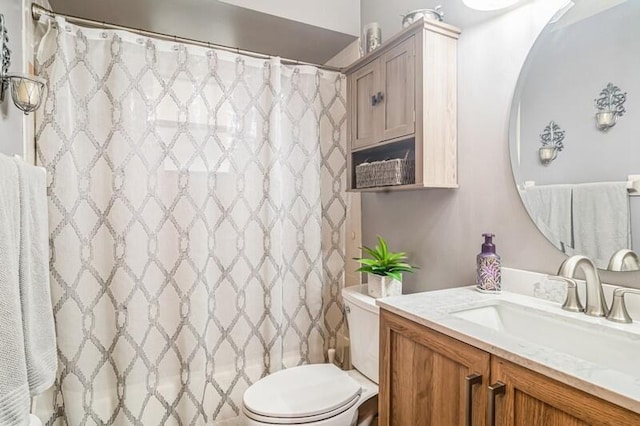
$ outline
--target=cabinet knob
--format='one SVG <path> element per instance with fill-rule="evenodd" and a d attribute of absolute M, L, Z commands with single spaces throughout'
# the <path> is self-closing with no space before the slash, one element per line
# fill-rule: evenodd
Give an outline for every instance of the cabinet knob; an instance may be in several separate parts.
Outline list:
<path fill-rule="evenodd" d="M 380 103 L 383 102 L 384 98 L 384 96 L 382 92 L 377 92 L 377 94 L 373 95 L 371 99 L 371 102 L 372 106 L 375 106 Z"/>

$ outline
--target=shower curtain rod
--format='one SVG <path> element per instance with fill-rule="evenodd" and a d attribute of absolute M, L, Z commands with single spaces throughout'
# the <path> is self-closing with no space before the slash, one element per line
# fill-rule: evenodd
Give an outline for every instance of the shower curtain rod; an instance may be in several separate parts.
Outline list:
<path fill-rule="evenodd" d="M 214 48 L 232 52 L 260 59 L 272 59 L 274 56 L 213 43 L 172 35 L 140 29 L 74 16 L 54 12 L 35 3 L 32 3 L 31 10 L 33 19 L 37 21 L 44 15 L 50 18 L 61 17 L 69 22 L 107 29 L 122 30 L 134 33 L 143 36 L 209 48 Z M 279 58 L 282 63 L 288 65 L 306 65 L 329 71 L 342 72 L 342 68 L 316 64 L 284 58 Z"/>

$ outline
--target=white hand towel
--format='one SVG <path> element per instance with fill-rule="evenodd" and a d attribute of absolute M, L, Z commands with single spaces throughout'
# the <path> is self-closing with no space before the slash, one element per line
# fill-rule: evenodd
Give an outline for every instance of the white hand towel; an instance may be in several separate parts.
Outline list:
<path fill-rule="evenodd" d="M 22 425 L 27 421 L 30 407 L 30 397 L 27 375 L 19 282 L 20 213 L 19 192 L 19 178 L 18 169 L 13 159 L 0 154 L 0 425 Z"/>
<path fill-rule="evenodd" d="M 20 184 L 20 226 L 21 232 L 19 274 L 26 359 L 27 377 L 31 396 L 38 395 L 51 386 L 55 379 L 57 364 L 55 329 L 50 291 L 49 270 L 49 241 L 46 187 L 46 172 L 42 169 L 27 164 L 19 160 L 15 160 L 18 168 Z"/>

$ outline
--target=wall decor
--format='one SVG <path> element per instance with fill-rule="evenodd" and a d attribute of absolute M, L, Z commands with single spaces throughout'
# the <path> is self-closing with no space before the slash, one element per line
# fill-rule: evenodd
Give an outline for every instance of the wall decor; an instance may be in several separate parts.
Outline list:
<path fill-rule="evenodd" d="M 563 141 L 565 137 L 565 133 L 555 121 L 551 121 L 540 135 L 542 146 L 539 150 L 540 161 L 545 165 L 556 159 L 558 153 L 564 149 Z"/>
<path fill-rule="evenodd" d="M 610 82 L 600 93 L 598 98 L 594 100 L 595 105 L 598 110 L 595 117 L 596 119 L 597 127 L 601 130 L 605 131 L 614 126 L 617 122 L 617 118 L 623 116 L 626 111 L 624 107 L 624 104 L 626 100 L 627 93 L 621 91 L 621 89 Z"/>
<path fill-rule="evenodd" d="M 36 110 L 39 106 L 42 99 L 46 81 L 38 77 L 24 74 L 8 73 L 11 62 L 11 51 L 8 46 L 9 39 L 7 29 L 5 25 L 4 16 L 0 13 L 0 102 L 4 101 L 6 91 L 10 88 L 13 101 L 16 107 L 27 114 Z"/>
<path fill-rule="evenodd" d="M 432 9 L 419 9 L 413 10 L 402 16 L 402 27 L 406 28 L 421 19 L 428 19 L 443 22 L 444 16 L 444 12 L 442 11 L 442 7 L 443 6 L 439 5 Z"/>
<path fill-rule="evenodd" d="M 363 30 L 363 43 L 362 50 L 365 55 L 373 51 L 378 48 L 382 45 L 382 33 L 380 25 L 376 21 L 365 26 Z"/>

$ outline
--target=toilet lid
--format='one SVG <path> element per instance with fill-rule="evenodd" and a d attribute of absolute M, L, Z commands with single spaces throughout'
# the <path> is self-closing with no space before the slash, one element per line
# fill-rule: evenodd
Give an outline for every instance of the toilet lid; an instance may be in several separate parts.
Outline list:
<path fill-rule="evenodd" d="M 313 364 L 289 368 L 270 375 L 258 381 L 247 389 L 243 398 L 244 407 L 250 412 L 262 416 L 277 418 L 296 418 L 316 416 L 326 413 L 333 413 L 337 410 L 355 400 L 361 392 L 361 386 L 346 373 L 332 364 Z"/>

